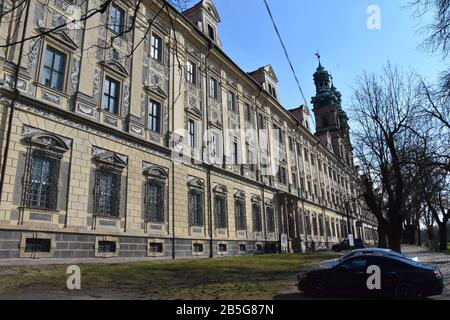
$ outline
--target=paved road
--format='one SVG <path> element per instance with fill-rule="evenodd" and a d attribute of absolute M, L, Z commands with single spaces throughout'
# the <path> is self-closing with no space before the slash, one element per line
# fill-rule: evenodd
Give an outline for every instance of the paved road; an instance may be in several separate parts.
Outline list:
<path fill-rule="evenodd" d="M 432 297 L 432 299 L 436 299 L 440 300 L 442 299 L 446 300 L 450 300 L 450 255 L 439 253 L 429 251 L 427 248 L 421 247 L 410 246 L 406 246 L 402 248 L 403 255 L 412 256 L 416 256 L 419 258 L 419 262 L 428 263 L 432 264 L 438 267 L 441 271 L 444 277 L 444 282 L 445 286 L 444 291 L 442 296 Z"/>
<path fill-rule="evenodd" d="M 444 277 L 444 281 L 445 287 L 442 295 L 426 298 L 433 300 L 450 300 L 450 256 L 442 253 L 438 253 L 429 251 L 428 248 L 423 247 L 409 246 L 402 247 L 402 254 L 412 257 L 418 257 L 419 262 L 428 263 L 438 266 L 442 273 Z M 281 293 L 273 298 L 279 300 L 309 300 L 313 299 L 306 296 L 302 293 L 299 293 L 296 288 L 290 291 Z M 339 300 L 345 300 L 345 298 L 336 298 Z"/>

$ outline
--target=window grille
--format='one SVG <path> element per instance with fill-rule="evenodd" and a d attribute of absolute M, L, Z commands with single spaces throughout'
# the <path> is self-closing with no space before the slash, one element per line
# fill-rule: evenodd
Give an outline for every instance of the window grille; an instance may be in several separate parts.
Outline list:
<path fill-rule="evenodd" d="M 121 177 L 121 171 L 115 167 L 110 165 L 98 165 L 96 173 L 95 195 L 96 209 L 96 214 L 100 216 L 119 218 L 120 209 L 120 199 Z"/>
<path fill-rule="evenodd" d="M 204 225 L 204 198 L 203 191 L 195 189 L 193 189 L 189 191 L 189 210 L 190 222 L 190 226 L 203 227 Z"/>
<path fill-rule="evenodd" d="M 57 153 L 48 150 L 34 149 L 30 154 L 29 162 L 27 166 L 27 176 L 25 190 L 27 190 L 26 197 L 26 207 L 31 208 L 49 210 L 56 210 L 57 206 L 58 190 L 58 182 L 60 167 L 61 155 Z"/>
<path fill-rule="evenodd" d="M 261 232 L 262 230 L 262 222 L 261 211 L 261 207 L 260 205 L 255 203 L 255 204 L 252 205 L 253 217 L 253 223 L 254 227 L 253 227 L 255 232 Z"/>
<path fill-rule="evenodd" d="M 148 222 L 157 223 L 164 223 L 166 219 L 166 184 L 164 180 L 153 178 L 149 179 L 146 185 L 146 218 Z"/>
<path fill-rule="evenodd" d="M 267 211 L 266 209 L 267 215 L 267 229 L 269 233 L 274 233 L 275 231 L 275 222 L 274 209 L 271 207 L 267 207 Z"/>
<path fill-rule="evenodd" d="M 235 201 L 236 219 L 236 227 L 238 231 L 246 230 L 246 218 L 245 205 L 245 201 L 240 199 Z"/>
<path fill-rule="evenodd" d="M 215 198 L 215 214 L 216 218 L 215 220 L 216 224 L 216 228 L 224 229 L 227 228 L 227 212 L 226 201 L 226 197 L 221 195 L 216 195 Z"/>

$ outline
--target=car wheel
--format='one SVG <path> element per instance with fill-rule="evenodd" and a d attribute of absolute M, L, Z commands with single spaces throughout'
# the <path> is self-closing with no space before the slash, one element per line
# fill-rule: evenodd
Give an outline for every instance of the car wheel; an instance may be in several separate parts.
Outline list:
<path fill-rule="evenodd" d="M 402 283 L 398 285 L 397 284 L 395 291 L 395 296 L 397 299 L 406 300 L 412 300 L 417 299 L 417 292 L 416 288 L 412 285 L 408 283 Z"/>
<path fill-rule="evenodd" d="M 317 279 L 313 279 L 315 280 L 311 280 L 308 286 L 307 294 L 310 296 L 315 297 L 323 297 L 326 293 L 326 286 L 324 282 L 324 281 Z"/>

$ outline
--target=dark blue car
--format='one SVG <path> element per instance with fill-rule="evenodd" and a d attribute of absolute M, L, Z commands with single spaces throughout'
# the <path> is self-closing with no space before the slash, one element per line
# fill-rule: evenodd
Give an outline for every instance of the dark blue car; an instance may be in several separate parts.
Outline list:
<path fill-rule="evenodd" d="M 336 266 L 320 268 L 298 275 L 298 289 L 313 297 L 322 297 L 328 295 L 349 295 L 357 297 L 370 296 L 393 296 L 399 299 L 415 299 L 418 297 L 424 297 L 442 294 L 443 288 L 443 278 L 442 274 L 438 268 L 430 265 L 419 263 L 407 258 L 375 254 L 369 254 L 352 257 L 343 261 Z M 380 288 L 370 290 L 367 284 L 368 280 L 372 275 L 368 270 L 370 266 L 375 266 L 379 267 L 380 273 Z"/>

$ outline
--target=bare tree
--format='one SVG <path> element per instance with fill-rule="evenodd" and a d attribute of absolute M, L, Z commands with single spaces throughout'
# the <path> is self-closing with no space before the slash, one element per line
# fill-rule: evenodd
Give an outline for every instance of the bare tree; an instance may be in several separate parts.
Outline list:
<path fill-rule="evenodd" d="M 429 24 L 425 25 L 422 29 L 426 36 L 424 44 L 434 52 L 440 51 L 445 56 L 447 56 L 450 44 L 450 0 L 412 0 L 409 5 L 415 9 L 414 13 L 416 17 L 422 17 L 427 13 L 432 13 L 432 20 Z"/>
<path fill-rule="evenodd" d="M 357 86 L 354 90 L 353 107 L 358 124 L 355 134 L 355 149 L 360 167 L 364 174 L 363 184 L 365 202 L 373 214 L 378 218 L 380 246 L 388 245 L 392 250 L 401 251 L 401 237 L 403 224 L 409 216 L 408 207 L 418 200 L 408 197 L 408 191 L 412 189 L 413 180 L 417 173 L 410 159 L 415 156 L 418 140 L 410 128 L 415 125 L 416 113 L 420 99 L 416 89 L 417 77 L 412 72 L 406 73 L 388 63 L 380 75 L 364 73 L 358 80 Z"/>

